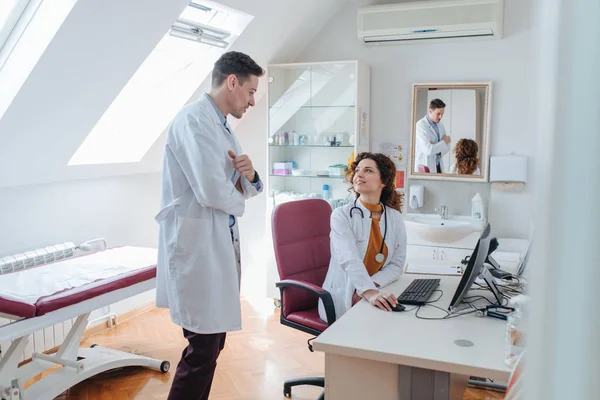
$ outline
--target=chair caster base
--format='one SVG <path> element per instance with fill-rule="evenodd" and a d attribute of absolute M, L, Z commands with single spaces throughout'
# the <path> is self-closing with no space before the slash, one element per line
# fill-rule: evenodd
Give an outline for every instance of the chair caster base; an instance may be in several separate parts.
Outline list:
<path fill-rule="evenodd" d="M 291 397 L 291 391 L 293 386 L 306 385 L 316 386 L 325 388 L 324 377 L 307 377 L 305 378 L 301 378 L 291 379 L 284 382 L 283 395 L 288 398 Z M 324 400 L 324 393 L 322 393 L 318 400 Z"/>

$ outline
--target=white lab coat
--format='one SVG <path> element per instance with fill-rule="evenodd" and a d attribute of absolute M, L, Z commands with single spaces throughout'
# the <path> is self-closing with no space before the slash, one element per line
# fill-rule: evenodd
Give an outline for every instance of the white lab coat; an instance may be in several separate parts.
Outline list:
<path fill-rule="evenodd" d="M 370 211 L 357 199 L 356 206 L 364 213 L 364 219 L 358 210 L 354 209 L 350 218 L 350 210 L 354 205 L 354 201 L 334 210 L 331 217 L 331 229 L 330 238 L 331 258 L 328 271 L 322 287 L 332 295 L 337 320 L 351 308 L 353 295 L 355 291 L 360 295 L 365 291 L 371 289 L 377 289 L 374 282 L 383 287 L 398 279 L 404 270 L 407 247 L 407 239 L 404 218 L 400 212 L 386 206 L 388 232 L 385 238 L 385 243 L 388 249 L 388 255 L 382 268 L 372 276 L 369 275 L 363 262 L 366 253 L 370 235 L 371 224 Z M 320 318 L 327 322 L 325 309 L 320 299 L 318 308 Z M 379 225 L 383 237 L 385 230 L 385 220 L 382 214 Z"/>
<path fill-rule="evenodd" d="M 442 139 L 447 134 L 442 123 L 438 123 L 438 126 L 440 134 L 440 140 L 438 141 L 437 135 L 433 127 L 429 122 L 425 116 L 416 123 L 414 166 L 414 172 L 418 172 L 418 165 L 424 165 L 428 167 L 431 173 L 437 173 L 436 164 L 436 154 L 440 152 L 442 156 L 448 153 L 450 149 L 450 144 L 446 144 Z M 443 160 L 440 161 L 441 172 L 444 172 L 443 164 Z M 431 144 L 432 140 L 435 144 Z"/>
<path fill-rule="evenodd" d="M 156 218 L 160 225 L 158 256 L 156 303 L 158 307 L 168 307 L 174 323 L 192 332 L 205 334 L 241 330 L 240 282 L 241 272 L 239 256 L 238 225 L 237 218 L 244 214 L 245 200 L 259 193 L 245 177 L 240 177 L 244 196 L 233 185 L 240 175 L 228 154 L 228 149 L 239 155 L 243 153 L 236 138 L 225 129 L 208 97 L 204 94 L 199 100 L 184 107 L 177 115 L 168 129 L 163 170 L 162 208 Z M 235 247 L 229 227 L 229 215 L 237 217 L 234 227 Z"/>

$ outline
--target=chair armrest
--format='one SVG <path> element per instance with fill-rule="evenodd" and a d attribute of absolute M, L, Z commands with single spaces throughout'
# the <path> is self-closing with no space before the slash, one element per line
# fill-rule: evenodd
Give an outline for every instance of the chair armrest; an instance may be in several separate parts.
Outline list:
<path fill-rule="evenodd" d="M 276 287 L 280 288 L 283 303 L 283 289 L 287 287 L 292 287 L 304 290 L 312 293 L 318 296 L 323 302 L 327 317 L 328 326 L 335 322 L 336 318 L 334 305 L 333 300 L 330 293 L 318 286 L 308 282 L 297 280 L 293 280 L 287 279 L 276 283 Z"/>

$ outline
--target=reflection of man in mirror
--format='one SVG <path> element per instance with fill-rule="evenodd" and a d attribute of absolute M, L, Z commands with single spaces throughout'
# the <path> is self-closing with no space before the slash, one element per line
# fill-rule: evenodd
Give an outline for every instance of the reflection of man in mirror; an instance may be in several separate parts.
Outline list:
<path fill-rule="evenodd" d="M 414 172 L 442 173 L 444 170 L 442 156 L 449 152 L 451 139 L 450 136 L 446 136 L 445 128 L 440 122 L 443 116 L 446 104 L 440 99 L 435 99 L 430 102 L 427 115 L 418 121 L 416 125 Z"/>

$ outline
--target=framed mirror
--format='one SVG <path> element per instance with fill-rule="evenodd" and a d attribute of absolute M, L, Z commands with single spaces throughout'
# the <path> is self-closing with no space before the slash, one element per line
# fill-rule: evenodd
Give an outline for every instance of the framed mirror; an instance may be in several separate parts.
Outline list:
<path fill-rule="evenodd" d="M 411 150 L 410 154 L 409 177 L 417 179 L 427 179 L 486 182 L 488 177 L 490 136 L 489 134 L 492 82 L 431 83 L 413 84 Z"/>

